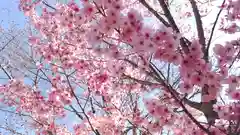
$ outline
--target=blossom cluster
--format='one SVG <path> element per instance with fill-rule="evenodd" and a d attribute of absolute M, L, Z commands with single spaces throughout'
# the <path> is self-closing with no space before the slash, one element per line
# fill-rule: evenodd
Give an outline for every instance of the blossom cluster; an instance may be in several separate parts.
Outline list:
<path fill-rule="evenodd" d="M 82 135 L 94 133 L 119 135 L 123 133 L 126 125 L 130 124 L 132 129 L 138 128 L 147 133 L 160 133 L 166 127 L 172 129 L 176 135 L 193 133 L 199 135 L 203 133 L 186 114 L 180 114 L 176 113 L 174 108 L 181 108 L 181 98 L 175 97 L 180 95 L 193 93 L 198 89 L 204 89 L 208 87 L 207 91 L 201 91 L 209 94 L 202 95 L 202 102 L 208 103 L 217 99 L 223 90 L 223 84 L 227 84 L 227 96 L 236 101 L 240 101 L 240 95 L 239 86 L 240 76 L 229 74 L 228 72 L 238 55 L 240 48 L 232 42 L 226 42 L 226 44 L 218 44 L 213 48 L 214 56 L 218 64 L 214 64 L 205 59 L 205 53 L 202 47 L 203 46 L 197 39 L 193 39 L 187 47 L 187 51 L 181 46 L 183 38 L 182 34 L 173 28 L 164 26 L 160 29 L 156 29 L 152 27 L 145 25 L 145 19 L 139 10 L 133 7 L 128 8 L 133 1 L 124 0 L 92 0 L 94 1 L 82 0 L 79 4 L 72 1 L 66 4 L 57 3 L 55 7 L 50 9 L 39 0 L 33 2 L 30 0 L 21 0 L 20 5 L 20 9 L 29 17 L 32 24 L 40 33 L 29 37 L 29 42 L 44 59 L 46 63 L 51 65 L 52 71 L 55 75 L 51 76 L 50 82 L 52 87 L 45 98 L 40 92 L 34 91 L 28 86 L 19 81 L 15 80 L 10 81 L 9 84 L 3 87 L 0 92 L 4 95 L 2 101 L 10 106 L 15 106 L 18 111 L 29 113 L 42 123 L 47 123 L 47 128 L 44 129 L 45 133 L 56 117 L 62 117 L 66 115 L 66 111 L 63 107 L 73 104 L 73 100 L 77 100 L 78 104 L 83 104 L 83 106 L 89 105 L 87 111 L 80 105 L 81 112 L 74 111 L 76 114 L 83 113 L 82 123 L 74 125 L 74 132 L 78 135 Z M 179 73 L 180 79 L 180 86 L 175 90 L 169 90 L 168 79 L 161 81 L 157 75 L 153 75 L 152 61 L 153 59 L 176 66 Z M 156 87 L 165 92 L 168 98 L 168 104 L 161 104 L 159 99 L 144 100 L 145 111 L 138 103 L 139 97 L 144 97 L 144 92 L 150 92 Z M 217 105 L 213 108 L 217 111 L 220 118 L 226 120 L 232 120 L 239 116 L 239 107 L 235 105 L 229 107 Z M 229 0 L 225 8 L 229 11 L 228 15 L 228 19 L 232 21 L 239 18 L 239 1 L 233 1 Z M 89 104 L 82 102 L 78 102 L 77 87 L 87 86 L 84 93 L 80 95 L 88 101 L 94 97 L 99 101 Z M 218 128 L 210 128 L 211 132 L 222 133 Z M 61 127 L 53 132 L 68 132 Z M 38 7 L 42 8 L 40 13 L 35 9 Z M 74 74 L 67 74 L 67 72 L 75 70 Z M 147 111 L 149 116 L 146 118 L 143 114 Z M 237 31 L 229 29 L 227 29 L 233 33 Z M 185 124 L 189 124 L 189 128 L 184 127 Z M 95 113 L 96 108 L 101 111 Z M 130 100 L 124 102 L 124 98 Z M 215 66 L 219 70 L 214 70 Z"/>

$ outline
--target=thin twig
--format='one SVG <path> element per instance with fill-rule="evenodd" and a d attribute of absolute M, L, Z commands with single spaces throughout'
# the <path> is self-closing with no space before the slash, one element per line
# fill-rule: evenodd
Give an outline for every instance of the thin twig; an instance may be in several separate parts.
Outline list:
<path fill-rule="evenodd" d="M 0 67 L 6 75 L 7 75 L 8 79 L 12 79 L 12 77 L 1 64 Z"/>
<path fill-rule="evenodd" d="M 0 128 L 11 132 L 14 134 L 21 135 L 25 135 L 21 133 L 16 131 L 13 129 L 7 127 L 1 126 L 0 127 Z"/>
<path fill-rule="evenodd" d="M 76 115 L 82 120 L 83 120 L 83 118 L 75 108 L 71 105 L 70 104 L 70 108 L 74 109 L 73 110 L 73 113 L 74 111 Z"/>
<path fill-rule="evenodd" d="M 148 81 L 140 80 L 125 74 L 122 75 L 128 79 L 130 79 L 135 81 L 143 85 L 158 85 L 158 83 L 153 83 Z"/>
<path fill-rule="evenodd" d="M 16 37 L 17 36 L 13 36 L 4 46 L 0 49 L 0 52 L 4 50 L 9 44 L 10 46 L 10 44 Z"/>
<path fill-rule="evenodd" d="M 1 111 L 13 114 L 21 116 L 29 117 L 30 118 L 37 123 L 42 126 L 45 126 L 43 125 L 45 124 L 41 123 L 35 119 L 30 115 L 25 114 L 21 113 L 18 113 L 11 111 L 3 109 L 0 108 L 0 112 Z"/>
<path fill-rule="evenodd" d="M 66 75 L 67 82 L 70 88 L 72 94 L 77 102 L 77 103 L 79 106 L 82 112 L 86 118 L 89 124 L 91 129 L 96 135 L 100 135 L 100 134 L 97 129 L 95 130 L 91 123 L 89 118 L 84 109 L 81 105 L 79 100 L 76 94 L 75 93 L 73 88 L 70 82 L 69 77 L 66 73 L 65 71 L 65 77 Z"/>
<path fill-rule="evenodd" d="M 43 4 L 48 7 L 54 10 L 56 10 L 56 8 L 55 8 L 47 3 L 48 2 L 42 1 Z"/>
<path fill-rule="evenodd" d="M 169 83 L 169 79 L 170 71 L 170 66 L 171 66 L 169 62 L 167 70 L 167 83 Z"/>
<path fill-rule="evenodd" d="M 213 36 L 215 28 L 221 13 L 223 10 L 223 9 L 222 7 L 218 13 L 213 26 L 211 32 L 209 40 L 207 44 L 207 47 L 204 53 L 204 56 L 208 58 L 209 56 L 208 55 L 210 46 Z M 225 4 L 226 0 L 224 0 L 222 4 L 223 6 Z"/>
<path fill-rule="evenodd" d="M 239 51 L 231 63 L 229 67 L 229 69 L 231 69 L 234 63 L 240 55 L 240 49 Z"/>

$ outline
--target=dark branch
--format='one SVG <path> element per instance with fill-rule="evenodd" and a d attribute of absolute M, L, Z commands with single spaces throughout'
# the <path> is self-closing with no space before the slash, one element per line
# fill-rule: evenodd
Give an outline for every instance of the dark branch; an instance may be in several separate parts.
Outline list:
<path fill-rule="evenodd" d="M 201 16 L 198 9 L 197 4 L 195 0 L 189 0 L 191 4 L 192 8 L 194 14 L 197 27 L 198 36 L 199 38 L 199 42 L 202 46 L 202 52 L 205 52 L 205 43 L 206 45 L 205 40 L 204 31 L 202 23 Z M 204 56 L 204 58 L 207 62 L 208 61 L 208 57 L 206 56 Z"/>
<path fill-rule="evenodd" d="M 81 120 L 83 120 L 83 116 L 81 116 L 77 110 L 71 105 L 70 104 L 70 108 L 74 111 L 72 112 L 76 112 L 75 113 Z"/>
<path fill-rule="evenodd" d="M 233 65 L 237 60 L 240 55 L 240 49 L 237 54 L 234 58 L 229 66 L 229 69 L 231 69 Z"/>
<path fill-rule="evenodd" d="M 216 19 L 212 28 L 208 43 L 207 42 L 207 47 L 204 53 L 204 56 L 208 58 L 209 56 L 208 57 L 210 45 L 212 40 L 215 28 L 221 13 L 223 10 L 223 8 L 221 8 L 217 15 Z M 225 0 L 224 0 L 222 4 L 223 6 L 226 1 L 227 0 Z"/>
<path fill-rule="evenodd" d="M 193 116 L 187 109 L 179 98 L 178 94 L 175 93 L 177 93 L 170 85 L 166 84 L 164 80 L 163 81 L 159 75 L 158 74 L 158 78 L 160 78 L 160 80 L 159 80 L 162 85 L 166 88 L 167 88 L 167 89 L 171 94 L 175 100 L 176 101 L 177 101 L 183 110 L 187 115 L 198 127 L 209 135 L 210 135 L 210 131 L 198 122 Z M 153 64 L 151 63 L 150 63 L 150 67 L 152 70 L 156 70 L 153 66 L 152 68 Z M 154 71 L 154 72 L 158 73 L 155 71 Z"/>
<path fill-rule="evenodd" d="M 79 106 L 83 114 L 86 118 L 89 124 L 91 129 L 96 135 L 100 135 L 100 134 L 96 128 L 95 130 L 93 126 L 90 121 L 90 120 L 83 107 L 82 107 L 78 98 L 74 91 L 74 89 L 71 84 L 69 78 L 70 77 L 66 74 L 65 70 L 64 73 L 66 77 L 67 82 L 71 91 L 71 93 L 77 102 L 77 103 Z"/>
<path fill-rule="evenodd" d="M 48 7 L 54 10 L 56 10 L 56 8 L 55 8 L 47 3 L 48 2 L 42 1 L 43 4 Z"/>
<path fill-rule="evenodd" d="M 18 132 L 15 130 L 7 127 L 1 126 L 0 127 L 0 128 L 11 132 L 14 134 L 20 135 L 24 135 L 22 133 Z"/>
<path fill-rule="evenodd" d="M 183 102 L 190 106 L 191 107 L 196 109 L 200 111 L 201 111 L 201 105 L 203 104 L 196 102 L 194 102 L 190 100 L 185 97 L 183 98 Z"/>
<path fill-rule="evenodd" d="M 16 37 L 17 36 L 13 36 L 4 46 L 0 49 L 0 52 L 2 52 Z"/>
<path fill-rule="evenodd" d="M 164 0 L 159 0 L 159 2 L 166 17 L 171 26 L 174 30 L 177 30 L 175 31 L 179 33 L 180 31 L 173 18 L 169 9 L 168 10 L 168 6 Z"/>
<path fill-rule="evenodd" d="M 8 73 L 4 67 L 3 68 L 1 64 L 0 67 L 6 75 L 7 75 L 8 79 L 12 79 L 11 75 Z"/>
<path fill-rule="evenodd" d="M 170 27 L 170 24 L 159 15 L 156 10 L 155 10 L 151 7 L 150 6 L 145 0 L 139 0 L 140 3 L 145 6 L 148 10 L 149 11 L 162 23 L 167 27 Z"/>
<path fill-rule="evenodd" d="M 178 33 L 180 33 L 180 31 L 174 20 L 172 15 L 169 9 L 168 10 L 168 6 L 164 0 L 158 0 L 165 15 L 165 16 L 170 24 L 170 25 L 173 29 L 174 30 Z M 191 42 L 189 41 L 184 41 L 188 39 L 185 38 L 181 38 L 180 41 L 181 46 L 184 52 L 186 53 L 190 52 L 189 51 L 187 43 Z"/>

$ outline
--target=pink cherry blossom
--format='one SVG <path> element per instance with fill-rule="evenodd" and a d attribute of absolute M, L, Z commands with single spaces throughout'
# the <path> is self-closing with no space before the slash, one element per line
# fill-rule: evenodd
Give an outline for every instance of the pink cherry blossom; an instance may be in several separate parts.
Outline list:
<path fill-rule="evenodd" d="M 131 134 L 136 135 L 139 131 L 143 134 L 162 134 L 166 129 L 178 135 L 197 135 L 230 133 L 229 123 L 236 123 L 239 116 L 239 106 L 235 105 L 239 102 L 239 84 L 238 65 L 240 45 L 237 40 L 227 39 L 216 44 L 213 41 L 222 30 L 226 34 L 236 34 L 239 30 L 238 24 L 240 7 L 239 0 L 226 0 L 220 5 L 211 1 L 207 2 L 191 0 L 191 2 L 184 1 L 173 3 L 166 1 L 149 1 L 141 0 L 137 1 L 125 0 L 92 0 L 70 1 L 49 6 L 42 1 L 20 0 L 19 8 L 28 18 L 33 27 L 37 30 L 37 34 L 30 33 L 29 42 L 37 55 L 41 56 L 42 60 L 36 63 L 38 73 L 33 87 L 22 80 L 9 77 L 10 81 L 4 85 L 0 85 L 1 102 L 16 109 L 17 113 L 26 113 L 40 123 L 32 122 L 33 127 L 38 134 L 47 134 L 68 135 L 70 130 L 77 135 L 112 135 Z M 208 15 L 204 16 L 203 14 L 213 7 L 221 9 L 213 28 L 207 23 Z M 73 114 L 80 120 L 71 125 L 72 130 L 57 122 Z M 47 82 L 49 89 L 43 88 L 36 82 L 41 79 Z M 207 123 L 201 122 L 197 116 L 205 116 Z M 222 96 L 230 99 L 229 103 L 222 100 Z M 197 21 L 190 23 L 196 26 L 190 26 L 189 21 Z M 220 123 L 224 121 L 225 127 Z M 186 26 L 192 27 L 186 30 Z M 200 102 L 194 102 L 197 98 Z M 148 17 L 143 15 L 148 13 Z M 186 17 L 178 17 L 182 15 Z"/>
<path fill-rule="evenodd" d="M 181 83 L 180 86 L 180 91 L 184 93 L 191 93 L 193 90 L 193 85 L 189 83 L 188 83 L 184 82 L 186 83 Z"/>

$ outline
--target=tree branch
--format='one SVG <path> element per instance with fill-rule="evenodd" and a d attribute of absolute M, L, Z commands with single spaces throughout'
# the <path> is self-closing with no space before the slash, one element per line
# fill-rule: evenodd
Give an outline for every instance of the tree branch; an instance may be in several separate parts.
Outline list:
<path fill-rule="evenodd" d="M 185 97 L 184 97 L 182 101 L 191 107 L 200 111 L 201 111 L 201 107 L 202 103 L 194 102 L 190 100 Z"/>
<path fill-rule="evenodd" d="M 74 111 L 76 115 L 82 120 L 83 120 L 83 118 L 75 108 L 71 105 L 70 104 L 70 108 L 74 109 L 73 110 L 73 113 Z"/>
<path fill-rule="evenodd" d="M 161 17 L 156 10 L 155 10 L 144 0 L 139 0 L 140 3 L 145 6 L 148 10 L 149 11 L 162 23 L 167 27 L 170 27 L 170 24 Z"/>
<path fill-rule="evenodd" d="M 16 113 L 17 112 L 9 111 L 9 110 L 2 109 L 0 108 L 0 111 L 7 112 L 7 113 L 11 113 L 11 114 L 19 115 L 19 116 L 25 116 L 25 117 L 28 117 L 31 118 L 35 122 L 38 123 L 39 125 L 44 126 L 44 124 L 43 123 L 41 123 L 32 117 L 31 115 L 28 115 L 28 114 L 23 114 L 23 113 Z M 46 124 L 46 123 L 45 124 Z"/>
<path fill-rule="evenodd" d="M 198 127 L 209 135 L 210 135 L 210 131 L 198 122 L 193 116 L 187 109 L 179 98 L 177 93 L 170 85 L 166 84 L 164 80 L 162 80 L 159 76 L 160 81 L 159 79 L 160 82 L 166 89 L 167 90 L 169 91 L 175 100 L 176 101 L 177 101 L 183 110 L 187 115 Z M 154 64 L 150 63 L 150 68 L 153 70 L 155 70 L 155 68 L 151 66 Z M 155 72 L 157 73 L 156 70 Z"/>
<path fill-rule="evenodd" d="M 139 83 L 143 85 L 160 85 L 157 83 L 153 83 L 148 81 L 140 80 L 125 74 L 122 75 L 126 78 L 129 79 L 130 79 Z M 123 77 L 123 79 L 124 79 L 124 78 Z"/>
<path fill-rule="evenodd" d="M 196 1 L 194 0 L 189 0 L 191 4 L 192 8 L 194 14 L 197 27 L 198 36 L 199 38 L 199 42 L 202 46 L 202 51 L 204 54 L 205 50 L 205 43 L 206 45 L 205 40 L 204 31 L 201 18 L 197 5 Z M 208 61 L 208 57 L 206 56 L 204 56 L 204 58 L 207 62 Z"/>
<path fill-rule="evenodd" d="M 230 70 L 235 62 L 236 60 L 237 62 L 237 59 L 240 55 L 240 49 L 237 54 L 229 66 L 229 68 Z"/>
<path fill-rule="evenodd" d="M 0 128 L 11 132 L 14 134 L 20 135 L 24 135 L 22 133 L 18 132 L 13 129 L 7 127 L 1 126 L 0 127 Z"/>
<path fill-rule="evenodd" d="M 0 52 L 2 52 L 16 37 L 17 36 L 13 36 L 4 46 L 0 49 Z"/>
<path fill-rule="evenodd" d="M 170 25 L 175 31 L 179 33 L 180 31 L 174 20 L 170 11 L 168 8 L 168 7 L 165 1 L 163 0 L 158 0 L 165 15 L 167 19 L 170 24 Z"/>
<path fill-rule="evenodd" d="M 6 75 L 7 75 L 8 79 L 12 79 L 12 77 L 1 64 L 0 67 Z"/>
<path fill-rule="evenodd" d="M 165 1 L 163 0 L 158 0 L 162 9 L 163 10 L 165 15 L 167 19 L 170 24 L 170 25 L 173 29 L 174 30 L 178 33 L 180 33 L 180 31 L 174 20 L 172 15 L 169 9 L 168 8 L 168 7 Z M 182 37 L 180 40 L 180 43 L 182 48 L 185 53 L 188 53 L 189 51 L 187 43 L 191 42 L 187 40 L 188 39 Z M 186 39 L 186 43 L 185 41 Z"/>
<path fill-rule="evenodd" d="M 56 8 L 55 8 L 47 3 L 48 2 L 42 1 L 43 4 L 48 7 L 54 10 L 56 10 Z"/>
<path fill-rule="evenodd" d="M 71 84 L 68 76 L 64 70 L 65 74 L 66 77 L 67 81 L 67 82 L 70 88 L 72 94 L 76 100 L 78 105 L 79 105 L 80 108 L 83 114 L 86 118 L 89 124 L 91 129 L 96 135 L 100 135 L 100 134 L 96 128 L 95 130 L 90 121 L 90 120 L 83 107 L 82 107 L 78 98 L 74 91 L 74 90 Z"/>
<path fill-rule="evenodd" d="M 207 55 L 209 54 L 209 50 L 210 46 L 213 36 L 215 28 L 221 13 L 223 10 L 223 8 L 221 8 L 217 15 L 216 19 L 212 28 L 208 43 L 207 42 L 207 47 L 204 53 L 205 58 L 206 57 L 210 57 Z M 223 6 L 225 4 L 226 0 L 224 0 L 222 4 Z"/>

